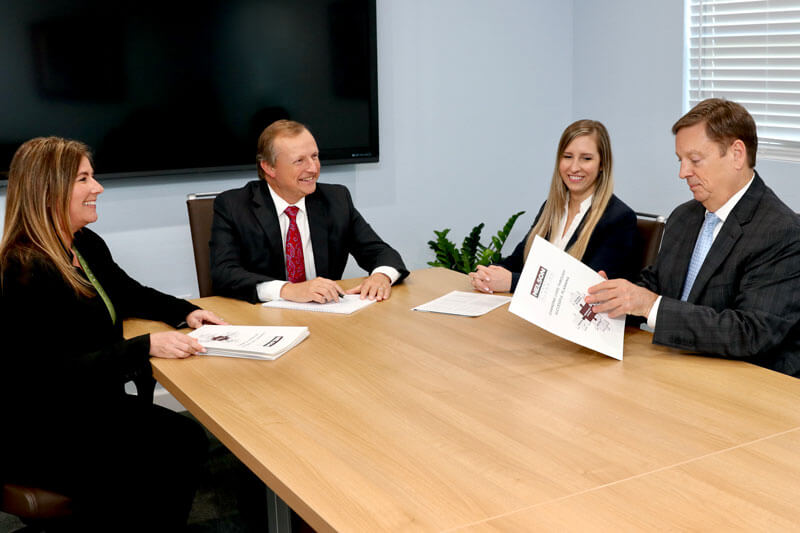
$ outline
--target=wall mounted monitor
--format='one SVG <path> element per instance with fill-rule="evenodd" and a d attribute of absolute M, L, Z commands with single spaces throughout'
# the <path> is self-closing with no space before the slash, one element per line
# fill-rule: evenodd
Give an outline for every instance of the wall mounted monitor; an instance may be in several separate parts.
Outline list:
<path fill-rule="evenodd" d="M 74 0 L 38 2 L 11 0 L 0 3 L 0 68 L 5 83 L 0 84 L 0 172 L 5 180 L 12 155 L 20 144 L 31 137 L 54 135 L 82 140 L 92 148 L 97 174 L 106 177 L 134 176 L 255 167 L 256 140 L 261 131 L 274 120 L 287 117 L 305 123 L 315 135 L 323 163 L 375 162 L 379 158 L 375 0 L 150 0 L 122 1 Z"/>

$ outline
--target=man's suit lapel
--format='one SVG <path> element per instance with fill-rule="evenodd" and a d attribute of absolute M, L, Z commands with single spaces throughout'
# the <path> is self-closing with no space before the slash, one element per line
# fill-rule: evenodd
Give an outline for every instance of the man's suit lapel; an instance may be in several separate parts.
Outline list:
<path fill-rule="evenodd" d="M 756 173 L 755 179 L 746 193 L 739 201 L 731 212 L 713 243 L 698 274 L 687 301 L 695 302 L 699 294 L 703 291 L 710 280 L 727 258 L 738 240 L 743 235 L 742 225 L 747 223 L 751 219 L 764 192 L 764 183 Z"/>
<path fill-rule="evenodd" d="M 282 237 L 280 233 L 280 226 L 276 209 L 268 190 L 266 182 L 262 180 L 254 191 L 253 196 L 253 207 L 256 218 L 264 233 L 265 237 L 264 246 L 268 246 L 270 257 L 280 257 L 283 263 L 283 250 Z"/>
<path fill-rule="evenodd" d="M 695 302 L 698 296 L 705 288 L 711 278 L 728 256 L 733 248 L 735 244 L 742 234 L 741 226 L 735 217 L 729 216 L 713 243 L 700 269 L 687 299 L 688 302 Z"/>
<path fill-rule="evenodd" d="M 678 275 L 673 275 L 664 281 L 664 294 L 673 295 L 680 297 L 695 244 L 704 219 L 705 208 L 701 204 L 697 203 L 689 214 L 679 223 L 677 243 L 669 247 L 672 252 L 666 252 L 662 245 L 662 253 L 666 253 L 667 262 L 672 263 L 662 270 L 666 272 L 682 273 Z"/>
<path fill-rule="evenodd" d="M 328 238 L 327 234 L 328 220 L 329 215 L 326 208 L 325 203 L 321 201 L 318 191 L 305 197 L 308 221 L 314 257 L 314 262 L 317 276 L 326 278 L 330 277 L 328 262 L 329 255 L 328 250 Z"/>

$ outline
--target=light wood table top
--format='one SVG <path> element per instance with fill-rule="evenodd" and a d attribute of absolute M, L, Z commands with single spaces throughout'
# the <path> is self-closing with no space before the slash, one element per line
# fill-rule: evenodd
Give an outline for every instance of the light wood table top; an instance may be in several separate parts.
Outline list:
<path fill-rule="evenodd" d="M 627 331 L 622 363 L 562 340 L 507 312 L 507 305 L 477 319 L 413 311 L 409 309 L 453 290 L 471 290 L 466 276 L 448 270 L 432 269 L 413 272 L 407 281 L 393 289 L 392 298 L 348 316 L 269 309 L 216 296 L 195 301 L 235 324 L 306 325 L 311 336 L 275 362 L 198 356 L 183 361 L 153 359 L 154 374 L 159 381 L 296 512 L 319 531 L 404 531 L 574 529 L 781 529 L 800 522 L 800 380 L 744 363 L 687 355 L 650 344 L 651 334 L 633 329 Z M 126 335 L 169 328 L 151 321 L 126 321 Z"/>

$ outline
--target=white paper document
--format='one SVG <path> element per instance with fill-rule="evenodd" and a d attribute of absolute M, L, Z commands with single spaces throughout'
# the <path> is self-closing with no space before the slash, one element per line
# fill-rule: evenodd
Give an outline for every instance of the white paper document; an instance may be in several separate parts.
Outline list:
<path fill-rule="evenodd" d="M 363 299 L 363 301 L 358 294 L 339 296 L 339 302 L 328 302 L 323 304 L 315 302 L 299 303 L 286 300 L 274 300 L 263 303 L 263 307 L 272 308 L 278 308 L 294 310 L 331 313 L 342 314 L 350 314 L 374 303 L 376 300 Z"/>
<path fill-rule="evenodd" d="M 461 291 L 452 291 L 452 292 L 421 305 L 413 308 L 411 310 L 441 313 L 473 317 L 480 316 L 510 301 L 512 297 L 495 295 L 488 295 L 477 293 Z"/>
<path fill-rule="evenodd" d="M 247 358 L 265 360 L 272 360 L 276 359 L 301 342 L 309 335 L 308 327 L 208 325 L 204 325 L 188 334 L 193 337 L 206 349 L 206 355 Z"/>
<path fill-rule="evenodd" d="M 510 306 L 509 311 L 548 331 L 568 340 L 622 361 L 625 320 L 623 316 L 612 320 L 606 313 L 597 314 L 584 301 L 588 288 L 603 281 L 602 277 L 587 266 L 537 235 L 531 248 Z"/>

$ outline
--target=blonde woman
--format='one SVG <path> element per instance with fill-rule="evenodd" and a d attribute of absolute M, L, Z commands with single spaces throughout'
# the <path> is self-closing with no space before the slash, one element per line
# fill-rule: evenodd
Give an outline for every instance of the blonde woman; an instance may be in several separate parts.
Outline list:
<path fill-rule="evenodd" d="M 633 278 L 638 274 L 639 250 L 636 215 L 629 207 L 613 194 L 612 153 L 608 132 L 601 122 L 590 120 L 579 120 L 569 125 L 564 131 L 559 142 L 548 198 L 540 210 L 528 235 L 516 248 L 511 256 L 504 258 L 497 264 L 486 267 L 480 266 L 470 276 L 473 288 L 485 292 L 506 292 L 515 290 L 524 264 L 535 236 L 539 235 L 597 271 L 604 271 L 609 278 Z"/>
<path fill-rule="evenodd" d="M 61 492 L 73 498 L 76 531 L 177 531 L 184 527 L 194 494 L 198 471 L 206 454 L 207 440 L 202 427 L 187 418 L 152 404 L 150 356 L 182 359 L 204 349 L 193 339 L 175 331 L 151 334 L 125 340 L 122 334 L 123 319 L 133 316 L 198 327 L 202 322 L 221 323 L 220 318 L 189 303 L 136 283 L 116 264 L 102 238 L 84 227 L 97 219 L 97 201 L 104 188 L 95 180 L 88 148 L 81 143 L 54 137 L 30 139 L 17 150 L 9 170 L 4 232 L 0 248 L 0 314 L 4 346 L 0 363 L 0 415 L 5 429 L 0 444 L 0 471 L 5 481 L 32 485 Z M 137 396 L 126 394 L 123 384 L 132 379 L 146 392 Z"/>

